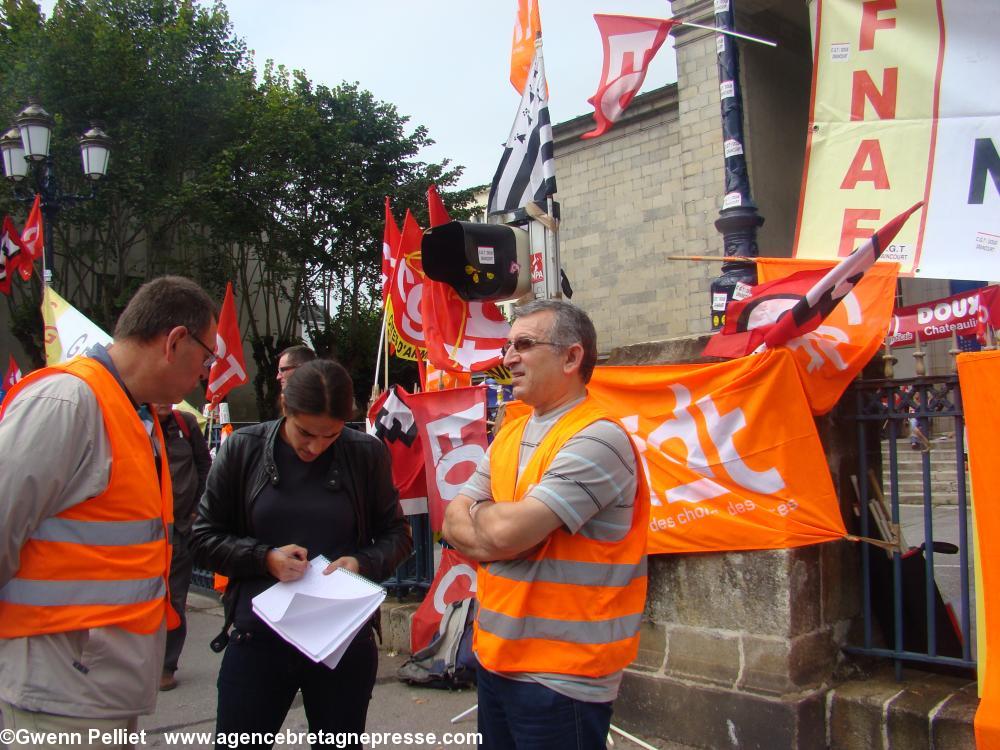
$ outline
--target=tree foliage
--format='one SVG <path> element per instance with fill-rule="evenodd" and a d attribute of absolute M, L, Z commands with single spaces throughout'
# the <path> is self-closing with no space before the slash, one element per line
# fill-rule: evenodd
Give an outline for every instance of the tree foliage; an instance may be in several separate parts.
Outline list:
<path fill-rule="evenodd" d="M 55 228 L 55 289 L 107 331 L 138 284 L 165 272 L 192 275 L 220 300 L 227 280 L 234 280 L 245 329 L 259 372 L 255 387 L 260 418 L 271 416 L 276 398 L 274 377 L 277 355 L 305 329 L 320 352 L 339 358 L 355 378 L 359 397 L 371 386 L 381 316 L 379 289 L 383 199 L 423 212 L 428 184 L 437 183 L 456 218 L 472 203 L 471 191 L 448 191 L 461 176 L 461 168 L 419 161 L 420 150 L 433 142 L 423 126 L 410 127 L 407 117 L 354 82 L 328 86 L 269 61 L 259 76 L 221 1 L 207 7 L 190 0 L 59 0 L 48 19 L 32 0 L 0 0 L 0 122 L 10 122 L 31 96 L 56 116 L 52 155 L 56 174 L 75 189 L 82 189 L 76 137 L 97 120 L 115 139 L 108 176 L 94 200 L 62 212 Z M 19 339 L 40 358 L 39 285 L 21 286 L 9 300 Z M 4 190 L 0 195 L 0 210 L 25 215 Z"/>

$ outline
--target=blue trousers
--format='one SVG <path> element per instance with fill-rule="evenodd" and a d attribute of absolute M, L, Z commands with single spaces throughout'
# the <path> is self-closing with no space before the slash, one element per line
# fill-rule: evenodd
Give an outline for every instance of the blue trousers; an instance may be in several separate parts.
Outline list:
<path fill-rule="evenodd" d="M 275 733 L 280 729 L 297 692 L 301 690 L 309 731 L 364 733 L 368 707 L 376 677 L 378 656 L 372 629 L 366 625 L 350 645 L 335 670 L 314 662 L 276 635 L 255 633 L 250 637 L 235 632 L 226 649 L 218 679 L 218 698 L 216 732 L 221 733 L 246 732 Z M 314 749 L 330 745 L 313 745 Z"/>
<path fill-rule="evenodd" d="M 590 703 L 572 699 L 537 683 L 512 680 L 491 672 L 480 666 L 478 672 L 478 730 L 482 736 L 481 750 L 605 750 L 612 712 L 612 703 Z"/>

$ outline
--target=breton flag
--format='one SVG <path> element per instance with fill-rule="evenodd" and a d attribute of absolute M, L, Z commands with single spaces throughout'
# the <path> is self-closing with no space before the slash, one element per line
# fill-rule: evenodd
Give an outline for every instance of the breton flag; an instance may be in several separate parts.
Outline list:
<path fill-rule="evenodd" d="M 535 42 L 535 53 L 515 120 L 506 143 L 504 152 L 492 182 L 488 205 L 490 213 L 501 213 L 515 210 L 535 201 L 544 211 L 546 198 L 556 192 L 553 137 L 549 113 L 540 35 Z"/>
<path fill-rule="evenodd" d="M 875 232 L 871 238 L 828 271 L 801 271 L 788 277 L 754 287 L 750 297 L 729 303 L 724 328 L 710 339 L 703 355 L 732 358 L 784 345 L 792 339 L 813 331 L 854 288 L 892 240 L 912 213 L 922 206 L 922 201 L 899 215 Z"/>

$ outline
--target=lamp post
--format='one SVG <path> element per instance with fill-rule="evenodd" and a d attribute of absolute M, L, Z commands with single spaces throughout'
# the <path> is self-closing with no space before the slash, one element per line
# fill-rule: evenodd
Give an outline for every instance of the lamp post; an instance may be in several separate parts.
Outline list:
<path fill-rule="evenodd" d="M 752 199 L 744 149 L 742 93 L 739 78 L 739 54 L 734 40 L 720 34 L 717 39 L 722 121 L 725 158 L 725 196 L 719 218 L 715 222 L 716 229 L 723 235 L 724 254 L 727 258 L 758 257 L 757 230 L 764 221 Z M 721 328 L 725 320 L 725 309 L 739 285 L 754 286 L 757 279 L 756 268 L 752 262 L 740 261 L 727 261 L 722 264 L 721 276 L 711 283 L 711 326 L 713 330 Z M 714 0 L 716 28 L 732 31 L 735 26 L 734 0 Z"/>
<path fill-rule="evenodd" d="M 57 215 L 61 210 L 96 197 L 96 184 L 106 173 L 110 156 L 111 140 L 100 127 L 93 125 L 78 139 L 81 151 L 83 173 L 91 184 L 91 192 L 87 194 L 64 192 L 58 184 L 49 150 L 54 120 L 36 101 L 29 100 L 29 104 L 16 116 L 14 124 L 0 139 L 5 177 L 12 182 L 15 199 L 24 202 L 33 201 L 35 192 L 39 195 L 44 228 L 44 245 L 45 283 L 51 283 L 53 268 L 53 229 Z M 30 175 L 34 183 L 34 193 L 22 191 L 20 186 Z"/>

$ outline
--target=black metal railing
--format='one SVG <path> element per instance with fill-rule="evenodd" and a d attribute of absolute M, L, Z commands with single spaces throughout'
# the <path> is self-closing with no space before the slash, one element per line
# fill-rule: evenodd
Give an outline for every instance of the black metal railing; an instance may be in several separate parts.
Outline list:
<path fill-rule="evenodd" d="M 858 507 L 861 536 L 874 541 L 861 544 L 863 644 L 846 647 L 848 652 L 893 659 L 900 679 L 904 662 L 920 663 L 926 668 L 967 673 L 976 669 L 972 648 L 974 629 L 969 568 L 971 544 L 966 478 L 963 408 L 957 375 L 894 380 L 858 381 L 841 404 L 852 405 L 859 451 Z M 959 604 L 959 612 L 945 600 L 938 585 L 940 577 L 934 557 L 947 554 L 958 555 L 958 581 L 949 580 L 949 598 Z M 902 461 L 898 443 L 909 434 L 908 456 L 919 455 L 919 481 L 910 478 L 909 493 L 904 496 L 901 464 L 913 465 L 913 460 Z M 922 543 L 912 547 L 903 540 L 901 513 L 905 510 L 913 532 L 922 527 Z M 955 482 L 935 482 L 935 475 L 954 467 Z M 941 537 L 952 537 L 948 542 L 935 537 L 936 520 L 943 528 Z M 946 440 L 931 439 L 935 432 L 954 436 Z"/>

